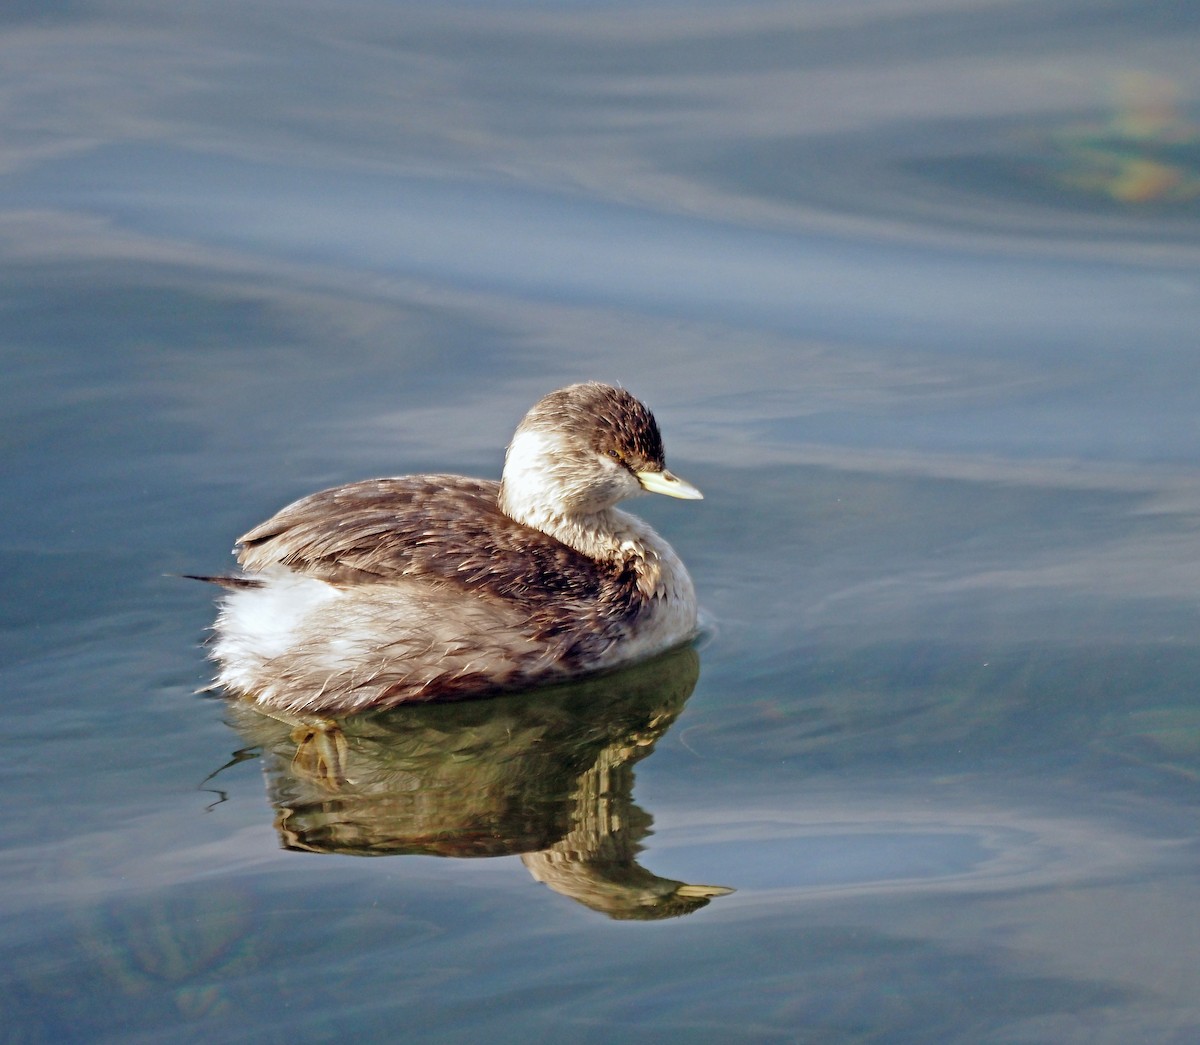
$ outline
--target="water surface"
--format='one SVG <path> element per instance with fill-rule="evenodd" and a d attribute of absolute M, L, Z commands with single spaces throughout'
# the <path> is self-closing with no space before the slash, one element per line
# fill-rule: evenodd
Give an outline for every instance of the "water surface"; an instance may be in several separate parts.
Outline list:
<path fill-rule="evenodd" d="M 291 1040 L 1192 1042 L 1200 1031 L 1196 803 L 1200 764 L 1200 567 L 1196 333 L 1200 326 L 1200 14 L 1192 3 L 758 3 L 322 5 L 254 3 L 8 5 L 1 17 L 0 225 L 5 487 L 3 650 L 6 818 L 0 1003 L 13 1041 Z M 340 481 L 426 469 L 496 476 L 514 422 L 548 388 L 584 378 L 618 381 L 649 402 L 663 425 L 671 467 L 705 490 L 704 502 L 637 501 L 691 567 L 712 627 L 699 651 L 584 687 L 352 723 L 333 747 L 236 713 L 204 688 L 211 593 L 169 575 L 227 569 L 232 539 L 291 498 Z"/>

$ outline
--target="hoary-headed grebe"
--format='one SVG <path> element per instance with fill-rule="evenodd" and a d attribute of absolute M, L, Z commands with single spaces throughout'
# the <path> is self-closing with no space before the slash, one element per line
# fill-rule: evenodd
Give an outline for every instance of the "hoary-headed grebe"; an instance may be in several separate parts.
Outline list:
<path fill-rule="evenodd" d="M 228 588 L 215 627 L 214 658 L 219 664 L 218 685 L 272 712 L 340 716 L 417 701 L 463 698 L 555 681 L 641 659 L 688 641 L 697 631 L 697 606 L 691 578 L 673 550 L 649 525 L 614 506 L 643 490 L 691 500 L 702 497 L 696 488 L 666 471 L 660 431 L 651 412 L 627 391 L 599 383 L 584 383 L 549 393 L 528 412 L 513 435 L 500 482 L 440 474 L 375 479 L 340 486 L 300 499 L 239 538 L 241 576 L 214 579 Z"/>

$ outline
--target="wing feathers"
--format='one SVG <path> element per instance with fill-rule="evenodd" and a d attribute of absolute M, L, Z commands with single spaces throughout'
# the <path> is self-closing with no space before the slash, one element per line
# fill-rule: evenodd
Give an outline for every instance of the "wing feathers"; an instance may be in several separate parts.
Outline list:
<path fill-rule="evenodd" d="M 581 659 L 612 642 L 639 614 L 645 601 L 638 591 L 636 572 L 628 563 L 598 563 L 549 536 L 509 519 L 498 507 L 499 483 L 453 476 L 437 475 L 369 480 L 319 492 L 290 505 L 240 538 L 239 562 L 251 573 L 278 564 L 338 586 L 415 579 L 520 604 L 534 634 L 544 637 L 577 630 L 586 637 L 577 653 Z"/>

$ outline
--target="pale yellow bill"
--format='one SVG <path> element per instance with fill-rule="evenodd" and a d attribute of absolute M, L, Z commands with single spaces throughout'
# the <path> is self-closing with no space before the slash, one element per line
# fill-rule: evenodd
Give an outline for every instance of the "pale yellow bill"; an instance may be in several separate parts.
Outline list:
<path fill-rule="evenodd" d="M 641 471 L 634 473 L 643 489 L 649 492 L 657 493 L 681 499 L 702 499 L 703 495 L 696 487 L 674 475 L 668 471 Z"/>

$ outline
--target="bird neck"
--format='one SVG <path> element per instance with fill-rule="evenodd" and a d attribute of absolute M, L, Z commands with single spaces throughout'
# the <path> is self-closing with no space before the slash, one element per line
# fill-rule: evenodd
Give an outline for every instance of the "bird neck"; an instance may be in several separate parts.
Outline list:
<path fill-rule="evenodd" d="M 533 428 L 521 428 L 508 448 L 498 503 L 501 510 L 513 520 L 546 534 L 596 562 L 632 567 L 638 578 L 638 586 L 647 597 L 657 597 L 691 582 L 672 551 L 646 522 L 617 508 L 595 485 L 581 485 L 578 474 L 554 434 Z"/>
<path fill-rule="evenodd" d="M 589 502 L 586 488 L 580 484 L 577 473 L 556 434 L 533 428 L 520 428 L 508 448 L 499 495 L 499 507 L 509 518 L 554 537 L 592 559 L 605 560 L 613 558 L 620 541 L 615 538 L 615 521 L 609 504 Z"/>
<path fill-rule="evenodd" d="M 634 518 L 616 509 L 610 508 L 588 513 L 569 512 L 553 500 L 514 496 L 514 492 L 508 485 L 506 480 L 501 486 L 499 505 L 502 511 L 517 522 L 546 534 L 593 560 L 604 562 L 616 561 L 640 552 L 640 541 L 628 539 L 633 535 L 630 523 L 637 523 Z"/>

